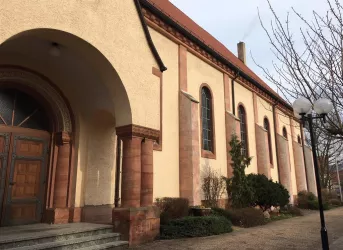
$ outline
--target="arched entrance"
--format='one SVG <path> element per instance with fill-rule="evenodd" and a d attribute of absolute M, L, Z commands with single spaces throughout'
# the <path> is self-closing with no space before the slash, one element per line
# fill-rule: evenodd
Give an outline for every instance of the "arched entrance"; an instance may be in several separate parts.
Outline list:
<path fill-rule="evenodd" d="M 0 68 L 0 226 L 36 223 L 44 221 L 52 221 L 55 216 L 49 208 L 53 207 L 63 208 L 68 207 L 71 186 L 70 166 L 72 154 L 71 140 L 72 126 L 71 116 L 68 106 L 59 92 L 47 79 L 40 75 L 23 68 L 6 66 Z"/>
<path fill-rule="evenodd" d="M 34 223 L 41 221 L 42 213 L 44 206 L 44 199 L 46 188 L 46 176 L 49 157 L 48 157 L 52 128 L 50 120 L 43 106 L 32 97 L 26 93 L 14 88 L 0 88 L 0 145 L 1 169 L 0 167 L 1 185 L 0 201 L 1 207 L 1 225 L 10 225 Z"/>

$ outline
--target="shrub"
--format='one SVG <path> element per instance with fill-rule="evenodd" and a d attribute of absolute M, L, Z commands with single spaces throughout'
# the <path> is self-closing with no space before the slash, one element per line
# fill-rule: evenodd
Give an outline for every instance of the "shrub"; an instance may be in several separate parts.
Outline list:
<path fill-rule="evenodd" d="M 232 232 L 232 227 L 230 221 L 224 217 L 220 216 L 208 216 L 206 217 L 186 217 L 176 220 L 172 220 L 168 223 L 164 225 L 161 225 L 160 238 L 163 239 L 170 239 L 190 237 L 197 237 L 215 235 Z"/>
<path fill-rule="evenodd" d="M 338 197 L 336 192 L 332 190 L 331 191 L 326 189 L 322 189 L 321 194 L 322 192 L 322 196 L 323 202 L 327 202 L 331 199 L 337 199 L 337 197 Z"/>
<path fill-rule="evenodd" d="M 230 211 L 223 209 L 221 208 L 215 207 L 213 208 L 212 209 L 212 214 L 216 216 L 222 216 L 226 218 L 231 221 L 231 215 Z"/>
<path fill-rule="evenodd" d="M 291 205 L 287 206 L 283 209 L 282 208 L 282 213 L 286 214 L 290 214 L 294 216 L 302 216 L 304 215 L 302 211 L 297 207 L 295 206 L 289 206 Z"/>
<path fill-rule="evenodd" d="M 205 166 L 204 170 L 202 174 L 202 190 L 204 194 L 204 198 L 205 198 L 204 204 L 209 207 L 217 207 L 218 205 L 218 201 L 221 197 L 223 194 L 225 186 L 225 181 L 218 172 L 214 170 L 209 166 Z"/>
<path fill-rule="evenodd" d="M 317 197 L 312 193 L 307 191 L 302 191 L 298 193 L 298 197 L 297 201 L 299 209 L 300 208 L 307 209 L 312 209 L 308 206 L 312 206 L 317 200 Z M 308 204 L 311 203 L 310 205 Z"/>
<path fill-rule="evenodd" d="M 341 200 L 335 199 L 330 199 L 329 202 L 330 205 L 336 206 L 340 206 L 343 204 L 339 201 Z"/>
<path fill-rule="evenodd" d="M 308 209 L 313 210 L 319 210 L 319 205 L 318 200 L 314 200 L 316 201 L 309 201 L 308 204 Z M 328 203 L 323 201 L 323 210 L 329 210 L 329 205 Z"/>
<path fill-rule="evenodd" d="M 268 179 L 265 175 L 259 174 L 249 174 L 247 177 L 250 184 L 254 190 L 254 204 L 260 206 L 264 211 L 271 208 L 273 206 L 279 206 L 283 207 L 289 203 L 289 192 L 285 189 L 283 185 L 280 184 Z"/>
<path fill-rule="evenodd" d="M 160 223 L 163 224 L 167 223 L 171 220 L 180 218 L 188 216 L 189 212 L 189 203 L 188 199 L 182 198 L 175 198 L 163 197 L 165 198 L 156 199 L 156 206 L 159 207 L 160 211 L 161 211 L 160 218 Z"/>
<path fill-rule="evenodd" d="M 226 181 L 226 186 L 228 197 L 231 201 L 232 207 L 239 208 L 247 207 L 251 205 L 253 198 L 254 191 L 248 182 L 247 177 L 245 174 L 245 169 L 250 165 L 252 158 L 246 156 L 243 152 L 243 146 L 242 142 L 238 139 L 237 135 L 233 134 L 229 143 L 231 148 L 230 153 L 232 162 L 233 176 L 232 178 L 223 177 Z"/>
<path fill-rule="evenodd" d="M 236 209 L 228 211 L 230 215 L 229 215 L 231 219 L 233 225 L 243 227 L 252 227 L 266 224 L 265 219 L 262 210 L 249 207 L 249 208 Z"/>

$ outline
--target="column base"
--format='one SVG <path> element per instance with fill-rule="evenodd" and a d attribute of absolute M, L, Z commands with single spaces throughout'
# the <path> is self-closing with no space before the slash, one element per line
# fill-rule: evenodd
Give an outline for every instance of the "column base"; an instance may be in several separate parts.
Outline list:
<path fill-rule="evenodd" d="M 64 224 L 69 223 L 70 219 L 70 208 L 50 208 L 45 211 L 44 221 L 47 223 L 52 224 Z"/>
<path fill-rule="evenodd" d="M 112 212 L 112 217 L 114 228 L 114 232 L 121 233 L 121 239 L 129 242 L 129 246 L 133 246 L 138 245 L 144 243 L 151 242 L 159 235 L 160 227 L 160 212 L 158 208 L 154 206 L 149 207 L 129 208 L 114 208 Z"/>

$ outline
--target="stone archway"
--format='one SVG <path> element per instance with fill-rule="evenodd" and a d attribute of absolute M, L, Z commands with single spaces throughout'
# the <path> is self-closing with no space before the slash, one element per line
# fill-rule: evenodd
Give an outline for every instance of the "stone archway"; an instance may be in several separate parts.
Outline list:
<path fill-rule="evenodd" d="M 44 183 L 44 191 L 45 196 L 39 209 L 43 215 L 42 221 L 54 223 L 63 222 L 67 222 L 69 218 L 69 213 L 72 178 L 71 157 L 72 159 L 72 142 L 73 122 L 71 112 L 66 101 L 57 88 L 45 77 L 27 69 L 16 67 L 7 66 L 0 68 L 0 87 L 8 87 L 33 93 L 34 98 L 41 99 L 42 102 L 48 106 L 47 109 L 52 120 L 51 135 L 45 133 L 44 140 L 46 145 L 44 151 L 48 156 L 42 158 L 45 163 L 44 169 L 45 176 L 41 177 Z M 14 128 L 12 130 L 17 134 L 25 134 L 22 130 Z M 41 138 L 39 131 L 31 134 L 37 138 Z"/>

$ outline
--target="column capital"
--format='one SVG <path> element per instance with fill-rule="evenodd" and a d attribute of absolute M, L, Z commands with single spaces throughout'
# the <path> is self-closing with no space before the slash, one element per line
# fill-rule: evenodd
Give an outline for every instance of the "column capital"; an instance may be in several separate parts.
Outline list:
<path fill-rule="evenodd" d="M 120 137 L 138 137 L 143 138 L 150 139 L 154 141 L 158 141 L 160 134 L 159 130 L 154 129 L 141 126 L 132 124 L 128 125 L 127 125 L 119 127 L 116 128 L 116 134 Z"/>
<path fill-rule="evenodd" d="M 63 131 L 59 131 L 61 132 L 56 132 L 55 134 L 56 144 L 59 145 L 67 144 L 71 142 L 71 134 L 69 132 Z"/>

